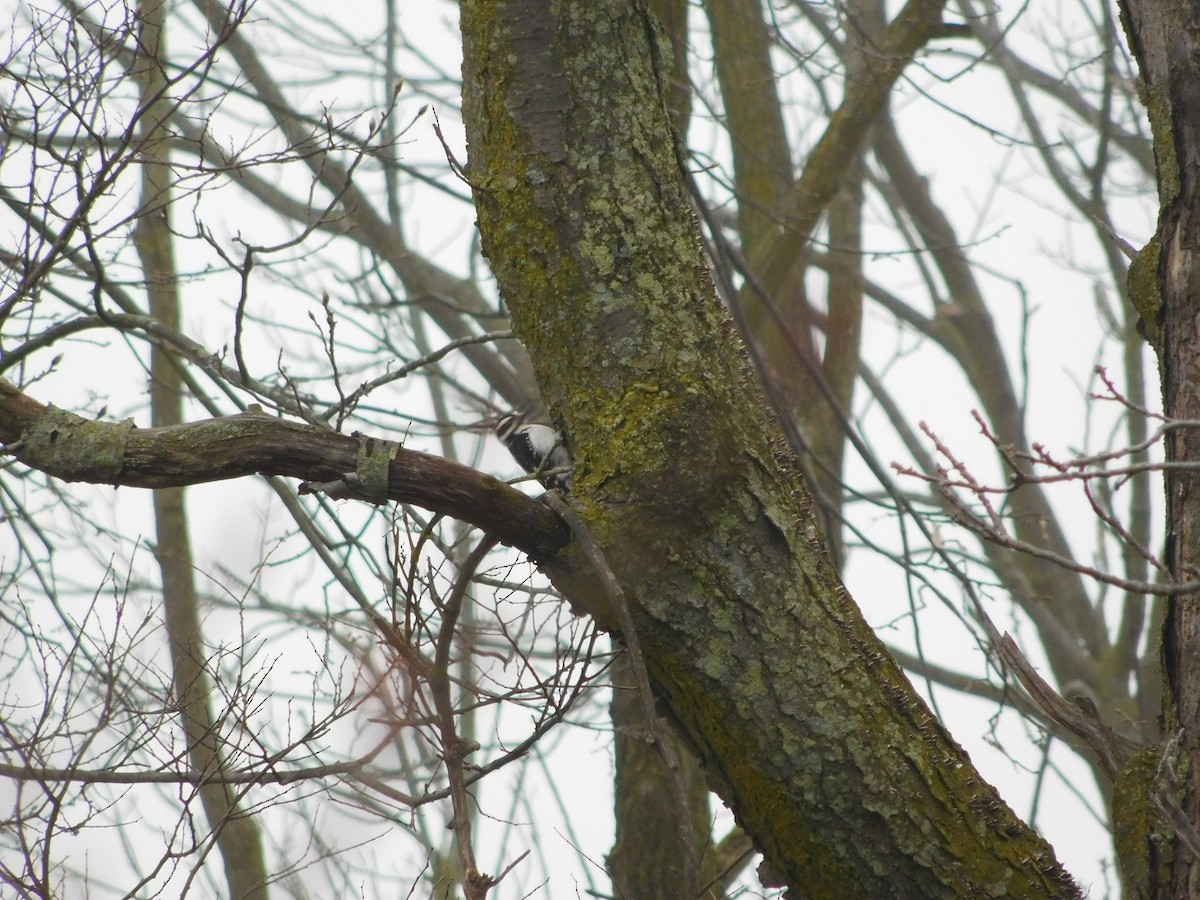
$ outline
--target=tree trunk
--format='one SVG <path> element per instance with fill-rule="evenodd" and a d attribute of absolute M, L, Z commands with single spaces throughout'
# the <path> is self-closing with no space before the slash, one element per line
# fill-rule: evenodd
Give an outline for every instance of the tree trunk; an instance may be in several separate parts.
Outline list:
<path fill-rule="evenodd" d="M 1148 110 L 1154 144 L 1160 207 L 1157 233 L 1130 269 L 1130 291 L 1147 337 L 1159 355 L 1165 414 L 1169 420 L 1200 420 L 1200 393 L 1195 388 L 1200 357 L 1200 187 L 1200 38 L 1200 18 L 1194 5 L 1148 0 L 1122 0 L 1122 18 L 1142 75 L 1142 96 Z M 1179 833 L 1190 831 L 1192 847 L 1197 845 L 1195 823 L 1200 822 L 1200 794 L 1196 783 L 1200 749 L 1200 613 L 1195 595 L 1171 598 L 1164 631 L 1163 658 L 1166 689 L 1163 705 L 1163 732 L 1168 741 L 1158 752 L 1161 762 L 1142 781 L 1141 790 L 1169 804 L 1182 803 L 1182 819 L 1173 830 L 1173 854 L 1158 854 L 1150 822 L 1144 823 L 1139 839 L 1150 848 L 1143 855 L 1162 860 L 1161 865 L 1138 868 L 1144 882 L 1127 887 L 1130 897 L 1188 898 L 1200 895 L 1200 863 Z M 1166 555 L 1172 577 L 1179 581 L 1195 580 L 1200 561 L 1200 484 L 1194 466 L 1200 455 L 1200 430 L 1193 427 L 1171 430 L 1166 441 L 1166 462 L 1191 464 L 1168 468 L 1166 478 L 1168 538 Z M 1178 771 L 1185 780 L 1184 785 L 1163 784 L 1162 771 Z"/>
<path fill-rule="evenodd" d="M 183 488 L 168 488 L 154 492 L 156 538 L 155 555 L 161 571 L 164 618 L 173 669 L 173 685 L 190 763 L 195 771 L 216 775 L 227 768 L 212 705 L 212 684 L 206 661 Z M 176 331 L 180 328 L 179 290 L 169 217 L 174 175 L 169 166 L 169 129 L 165 126 L 173 110 L 166 93 L 168 86 L 165 41 L 168 5 L 162 0 L 141 0 L 138 7 L 141 28 L 140 55 L 132 72 L 141 88 L 143 113 L 141 137 L 143 168 L 141 206 L 132 237 L 142 263 L 151 317 Z M 229 785 L 214 783 L 196 789 L 224 865 L 228 895 L 235 900 L 266 900 L 268 880 L 258 825 L 241 810 L 239 799 Z M 157 345 L 151 347 L 150 398 L 153 426 L 168 426 L 183 423 L 183 385 L 180 362 L 167 350 Z"/>
<path fill-rule="evenodd" d="M 688 895 L 688 885 L 702 886 L 708 879 L 699 874 L 710 835 L 706 783 L 697 761 L 662 719 L 657 722 L 658 739 L 672 740 L 679 765 L 677 771 L 668 766 L 644 720 L 644 706 L 639 700 L 627 656 L 622 655 L 611 668 L 613 694 L 611 713 L 614 726 L 615 760 L 619 776 L 615 783 L 616 841 L 607 862 L 616 897 L 640 900 L 671 900 Z M 680 779 L 689 803 L 690 828 L 683 827 L 675 777 Z M 724 894 L 703 893 L 702 900 L 715 900 Z M 694 837 L 694 846 L 687 846 L 687 836 Z M 645 814 L 651 808 L 655 815 Z"/>
<path fill-rule="evenodd" d="M 711 781 L 767 858 L 767 870 L 801 896 L 1025 897 L 1080 896 L 1048 846 L 1009 810 L 931 715 L 850 601 L 820 543 L 807 494 L 758 394 L 746 355 L 712 292 L 669 121 L 655 25 L 637 6 L 615 0 L 545 3 L 464 2 L 464 112 L 470 143 L 470 169 L 485 251 L 535 366 L 545 399 L 565 427 L 576 465 L 574 507 L 600 544 L 627 600 L 650 674 L 664 707 L 697 749 Z M 572 601 L 615 630 L 617 596 L 598 594 L 593 570 L 577 550 L 546 567 Z"/>

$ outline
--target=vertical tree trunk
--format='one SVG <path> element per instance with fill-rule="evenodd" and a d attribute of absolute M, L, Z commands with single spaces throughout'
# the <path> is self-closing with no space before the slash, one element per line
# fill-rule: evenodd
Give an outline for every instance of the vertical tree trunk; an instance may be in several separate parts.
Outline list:
<path fill-rule="evenodd" d="M 642 704 L 625 655 L 610 670 L 613 688 L 612 710 L 617 771 L 620 775 L 615 786 L 617 838 L 607 862 L 616 896 L 640 900 L 674 900 L 685 895 L 687 884 L 703 885 L 708 880 L 699 873 L 711 832 L 708 811 L 706 781 L 695 757 L 664 720 L 656 722 L 660 738 L 673 741 L 680 766 L 677 772 L 668 767 L 645 723 Z M 689 805 L 690 829 L 685 829 L 680 821 L 679 794 L 670 780 L 674 778 L 682 779 Z M 688 833 L 695 837 L 695 846 L 685 846 Z M 702 893 L 703 900 L 723 895 Z"/>
<path fill-rule="evenodd" d="M 1165 414 L 1171 420 L 1200 420 L 1200 392 L 1196 387 L 1200 365 L 1200 90 L 1200 13 L 1194 5 L 1154 0 L 1121 0 L 1122 18 L 1143 79 L 1142 96 L 1148 110 L 1154 144 L 1160 207 L 1157 234 L 1130 269 L 1130 291 L 1147 337 L 1159 355 Z M 1144 780 L 1143 789 L 1171 803 L 1181 802 L 1185 821 L 1178 823 L 1185 831 L 1200 820 L 1200 793 L 1197 789 L 1200 757 L 1200 601 L 1194 595 L 1171 598 L 1163 638 L 1163 659 L 1166 690 L 1163 705 L 1164 734 L 1169 742 L 1159 755 L 1164 758 Z M 1175 428 L 1166 439 L 1167 462 L 1188 464 L 1168 468 L 1166 476 L 1167 560 L 1174 580 L 1194 581 L 1200 568 L 1200 482 L 1195 467 L 1200 458 L 1200 428 Z M 1200 895 L 1200 863 L 1175 828 L 1173 870 L 1168 864 L 1145 871 L 1146 884 L 1130 886 L 1142 897 L 1189 899 Z M 1170 796 L 1160 777 L 1165 765 L 1186 779 L 1180 796 Z M 1144 833 L 1141 838 L 1149 845 L 1153 836 Z"/>
<path fill-rule="evenodd" d="M 173 330 L 180 330 L 179 296 L 169 217 L 172 179 L 168 156 L 170 103 L 167 92 L 165 33 L 168 4 L 163 0 L 139 0 L 138 13 L 141 24 L 140 54 L 133 70 L 140 88 L 142 116 L 140 136 L 143 171 L 140 209 L 132 237 L 143 266 L 151 316 Z M 207 670 L 194 580 L 183 488 L 155 490 L 156 556 L 161 572 L 164 614 L 174 677 L 173 681 L 192 769 L 215 777 L 225 766 L 210 699 L 212 687 Z M 235 900 L 266 900 L 267 878 L 259 831 L 253 820 L 243 814 L 231 789 L 225 784 L 206 784 L 197 789 L 224 863 L 229 896 Z M 150 387 L 152 425 L 165 426 L 183 423 L 183 387 L 178 363 L 158 345 L 152 345 Z"/>

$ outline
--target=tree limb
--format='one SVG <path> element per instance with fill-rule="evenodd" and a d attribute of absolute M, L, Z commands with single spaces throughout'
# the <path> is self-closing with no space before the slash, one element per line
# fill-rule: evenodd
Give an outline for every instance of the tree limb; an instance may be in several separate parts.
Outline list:
<path fill-rule="evenodd" d="M 330 483 L 357 471 L 359 448 L 373 439 L 357 434 L 349 435 L 269 416 L 256 411 L 169 427 L 142 429 L 127 423 L 93 422 L 42 404 L 0 378 L 0 438 L 9 454 L 34 468 L 64 480 L 147 488 L 179 487 L 258 474 L 283 476 Z M 457 463 L 400 447 L 388 467 L 387 500 L 411 503 L 470 523 L 536 558 L 543 559 L 563 548 L 570 538 L 567 529 L 549 509 L 497 479 Z"/>

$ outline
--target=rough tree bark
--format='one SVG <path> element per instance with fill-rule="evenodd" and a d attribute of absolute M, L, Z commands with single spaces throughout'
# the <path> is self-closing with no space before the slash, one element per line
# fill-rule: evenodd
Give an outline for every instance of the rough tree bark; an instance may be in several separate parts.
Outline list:
<path fill-rule="evenodd" d="M 714 887 L 701 898 L 724 895 L 725 882 L 735 879 L 750 859 L 745 834 L 736 828 L 714 847 L 709 822 L 709 792 L 707 782 L 690 747 L 667 726 L 659 725 L 654 736 L 649 736 L 627 657 L 617 660 L 611 671 L 613 694 L 610 710 L 614 729 L 614 845 L 605 862 L 617 896 L 657 900 L 677 897 L 715 879 Z M 689 37 L 688 4 L 685 0 L 652 0 L 647 4 L 667 34 L 672 53 L 668 107 L 677 132 L 686 136 L 691 115 L 692 89 L 688 70 Z M 670 754 L 679 762 L 678 771 L 667 764 L 658 744 L 661 740 L 671 742 Z M 678 842 L 690 832 L 694 845 L 681 852 Z M 649 806 L 663 811 L 662 817 L 646 817 L 643 811 Z M 680 860 L 698 861 L 698 872 L 689 871 Z M 679 821 L 682 815 L 693 816 L 690 830 Z M 687 799 L 680 808 L 679 789 L 686 791 Z"/>
<path fill-rule="evenodd" d="M 888 896 L 1080 896 L 1048 846 L 1007 808 L 920 701 L 843 590 L 820 543 L 807 495 L 772 423 L 708 278 L 669 120 L 655 26 L 641 8 L 616 1 L 586 3 L 464 2 L 464 112 L 470 143 L 470 170 L 485 250 L 536 368 L 544 396 L 566 429 L 576 461 L 576 509 L 600 544 L 624 591 L 658 696 L 697 749 L 715 786 L 764 854 L 774 877 L 805 897 Z M 571 552 L 550 573 L 567 595 L 615 629 L 612 596 L 598 596 L 586 560 Z"/>
<path fill-rule="evenodd" d="M 1160 208 L 1157 232 L 1130 268 L 1130 295 L 1142 318 L 1144 333 L 1158 354 L 1166 417 L 1176 420 L 1200 421 L 1200 393 L 1195 389 L 1200 358 L 1200 163 L 1200 13 L 1194 5 L 1148 0 L 1121 0 L 1122 19 L 1142 76 L 1142 95 L 1151 122 Z M 1149 815 L 1125 822 L 1127 834 L 1118 844 L 1126 870 L 1126 892 L 1128 897 L 1185 898 L 1200 896 L 1200 860 L 1187 846 L 1198 847 L 1195 823 L 1200 822 L 1200 790 L 1196 789 L 1200 748 L 1200 610 L 1194 595 L 1171 598 L 1163 638 L 1164 691 L 1162 721 L 1167 743 L 1155 751 L 1154 766 L 1125 780 L 1127 793 L 1182 804 L 1183 815 L 1166 830 Z M 1192 580 L 1200 567 L 1200 486 L 1194 464 L 1200 457 L 1200 429 L 1188 427 L 1173 429 L 1166 442 L 1167 563 L 1175 580 Z M 1182 774 L 1184 785 L 1163 784 L 1161 774 L 1168 770 Z M 1149 808 L 1150 804 L 1130 802 L 1132 809 Z"/>

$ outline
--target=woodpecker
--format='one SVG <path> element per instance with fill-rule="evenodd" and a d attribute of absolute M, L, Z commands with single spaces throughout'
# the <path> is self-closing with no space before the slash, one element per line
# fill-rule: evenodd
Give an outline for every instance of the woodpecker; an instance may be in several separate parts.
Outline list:
<path fill-rule="evenodd" d="M 507 448 L 518 464 L 527 472 L 536 476 L 546 489 L 557 488 L 567 491 L 572 487 L 571 459 L 559 433 L 550 426 L 534 423 L 525 424 L 524 414 L 514 413 L 501 416 L 496 425 L 496 435 Z"/>

